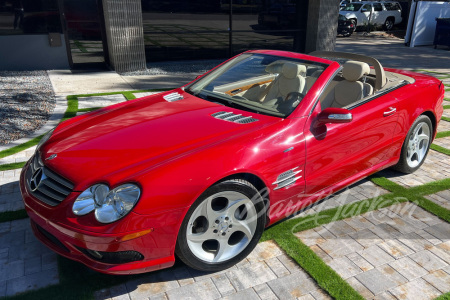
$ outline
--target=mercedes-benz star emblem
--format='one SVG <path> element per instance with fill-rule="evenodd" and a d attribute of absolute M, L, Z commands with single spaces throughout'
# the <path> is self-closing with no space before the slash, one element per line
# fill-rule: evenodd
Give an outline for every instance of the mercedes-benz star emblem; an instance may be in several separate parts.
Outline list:
<path fill-rule="evenodd" d="M 42 168 L 38 168 L 33 174 L 30 181 L 30 187 L 33 192 L 37 190 L 38 189 L 40 184 L 43 182 L 46 177 L 44 173 Z"/>
<path fill-rule="evenodd" d="M 45 160 L 51 160 L 57 157 L 57 154 L 52 154 L 52 155 L 46 158 Z"/>

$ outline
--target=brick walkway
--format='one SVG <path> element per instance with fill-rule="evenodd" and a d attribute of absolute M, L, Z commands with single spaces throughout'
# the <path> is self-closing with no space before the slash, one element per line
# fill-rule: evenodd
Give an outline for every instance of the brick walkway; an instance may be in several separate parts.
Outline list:
<path fill-rule="evenodd" d="M 216 273 L 203 273 L 184 266 L 172 268 L 155 273 L 151 273 L 147 276 L 118 286 L 96 292 L 95 299 L 101 300 L 112 299 L 176 299 L 203 299 L 207 300 L 220 298 L 231 299 L 332 299 L 317 286 L 314 280 L 293 261 L 273 242 L 268 241 L 259 244 L 251 254 L 243 261 L 229 269 Z"/>
<path fill-rule="evenodd" d="M 432 299 L 443 293 L 450 291 L 450 224 L 425 211 L 411 203 L 404 203 L 364 214 L 360 216 L 335 222 L 295 234 L 354 288 L 367 299 Z"/>
<path fill-rule="evenodd" d="M 23 219 L 10 222 L 4 222 L 0 223 L 0 297 L 13 295 L 30 290 L 37 289 L 50 285 L 59 283 L 57 260 L 57 254 L 50 250 L 35 238 L 33 234 L 29 223 L 29 219 Z"/>

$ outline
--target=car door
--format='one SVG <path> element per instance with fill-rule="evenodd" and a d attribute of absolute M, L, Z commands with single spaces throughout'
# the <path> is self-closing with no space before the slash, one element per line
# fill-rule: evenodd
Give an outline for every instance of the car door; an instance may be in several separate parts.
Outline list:
<path fill-rule="evenodd" d="M 373 10 L 372 14 L 371 23 L 374 24 L 378 25 L 378 26 L 383 24 L 386 19 L 386 11 L 384 11 L 381 3 L 373 3 Z"/>
<path fill-rule="evenodd" d="M 305 169 L 306 193 L 310 195 L 321 191 L 327 188 L 349 180 L 353 181 L 363 173 L 382 164 L 390 157 L 389 153 L 392 149 L 392 139 L 399 118 L 396 112 L 396 99 L 387 94 L 378 97 L 374 97 L 366 102 L 348 109 L 354 118 L 350 123 L 336 124 L 327 124 L 324 133 L 312 128 L 322 110 L 320 103 L 316 106 L 307 123 L 304 130 L 306 143 L 306 162 Z"/>
<path fill-rule="evenodd" d="M 372 5 L 370 4 L 366 4 L 361 7 L 358 17 L 358 26 L 367 25 L 369 20 L 370 15 L 372 10 Z"/>

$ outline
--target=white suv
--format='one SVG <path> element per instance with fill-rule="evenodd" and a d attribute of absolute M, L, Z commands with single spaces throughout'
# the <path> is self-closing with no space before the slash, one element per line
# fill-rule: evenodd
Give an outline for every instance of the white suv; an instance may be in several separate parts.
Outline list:
<path fill-rule="evenodd" d="M 401 13 L 402 13 L 400 4 L 397 2 L 388 1 L 378 2 L 368 2 L 365 1 L 361 2 L 353 2 L 346 5 L 339 13 L 347 18 L 353 22 L 355 26 L 361 26 L 369 24 L 369 17 L 370 19 L 370 24 L 378 26 L 383 26 L 385 30 L 391 30 L 395 24 L 399 24 L 402 20 Z"/>

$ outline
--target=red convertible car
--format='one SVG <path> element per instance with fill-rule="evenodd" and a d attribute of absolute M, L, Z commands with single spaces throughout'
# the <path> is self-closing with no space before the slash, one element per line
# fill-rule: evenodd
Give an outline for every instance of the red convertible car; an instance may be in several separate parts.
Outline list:
<path fill-rule="evenodd" d="M 425 159 L 443 111 L 444 85 L 435 78 L 411 72 L 383 68 L 376 59 L 359 55 L 331 52 L 317 52 L 307 55 L 289 52 L 263 50 L 246 52 L 227 61 L 184 87 L 104 108 L 63 122 L 41 140 L 34 155 L 22 170 L 20 181 L 22 195 L 36 237 L 60 255 L 80 262 L 97 271 L 113 274 L 127 274 L 151 271 L 172 266 L 177 256 L 190 267 L 206 271 L 214 271 L 228 268 L 248 255 L 256 245 L 266 227 L 323 198 L 377 171 L 389 167 L 408 173 L 416 171 Z"/>

